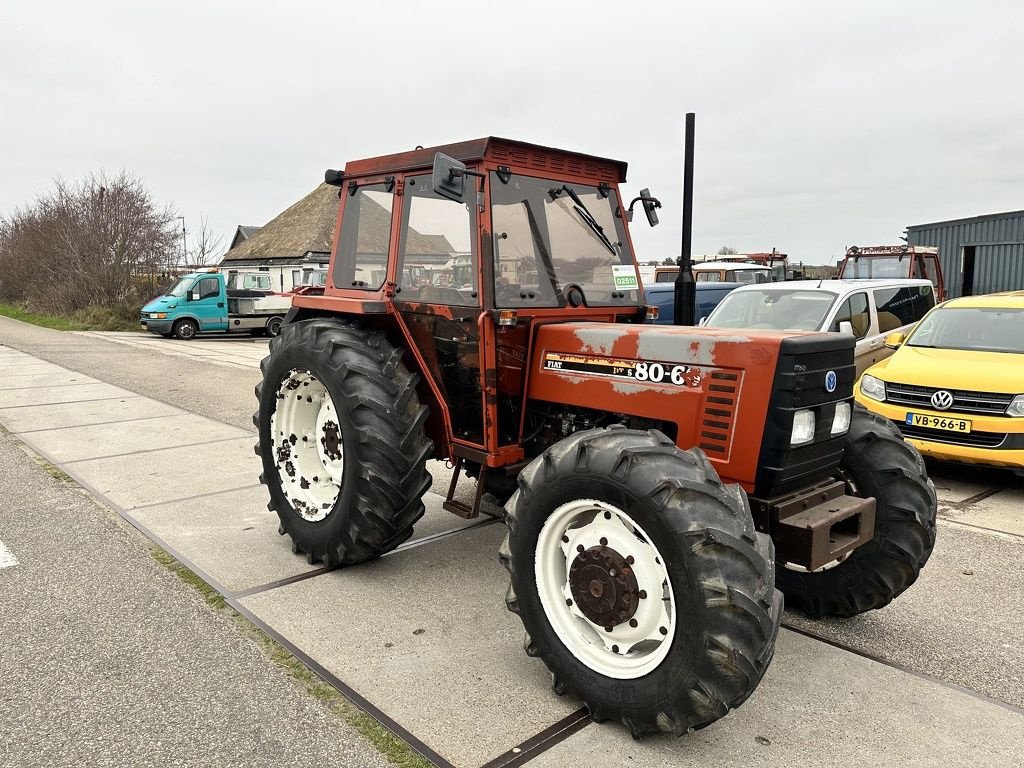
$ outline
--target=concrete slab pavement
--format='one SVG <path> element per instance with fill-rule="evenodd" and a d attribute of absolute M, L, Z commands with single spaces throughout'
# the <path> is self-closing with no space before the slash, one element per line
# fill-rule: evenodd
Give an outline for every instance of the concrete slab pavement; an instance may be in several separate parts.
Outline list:
<path fill-rule="evenodd" d="M 743 706 L 712 726 L 679 740 L 661 737 L 634 743 L 620 727 L 588 727 L 528 763 L 539 768 L 585 765 L 589 768 L 619 768 L 630 765 L 652 768 L 723 768 L 765 766 L 871 766 L 875 768 L 987 768 L 1019 766 L 1024 762 L 1024 721 L 1019 714 L 996 707 L 958 691 L 873 662 L 782 629 L 774 660 L 759 688 Z"/>
<path fill-rule="evenodd" d="M 576 709 L 580 702 L 553 696 L 543 664 L 521 654 L 521 627 L 501 602 L 507 580 L 495 557 L 501 526 L 475 528 L 411 548 L 369 564 L 274 586 L 274 581 L 307 574 L 304 560 L 290 555 L 287 542 L 276 535 L 276 517 L 250 506 L 262 491 L 254 486 L 258 468 L 249 431 L 213 422 L 210 434 L 224 434 L 222 442 L 197 446 L 183 443 L 116 457 L 57 461 L 58 465 L 173 546 L 226 594 L 271 585 L 237 602 L 324 667 L 458 765 L 473 765 L 502 753 Z M 830 679 L 830 668 L 860 657 L 812 640 L 813 652 L 784 640 L 774 663 L 793 652 L 815 668 L 785 676 L 796 689 L 773 689 L 766 683 L 742 710 L 701 734 L 715 738 L 717 755 L 746 755 L 751 726 L 733 731 L 730 722 L 769 695 L 759 721 L 789 732 L 789 722 L 832 722 L 831 740 L 843 743 L 846 751 L 814 753 L 820 764 L 858 754 L 846 747 L 864 729 L 884 730 L 889 717 L 898 720 L 908 748 L 929 756 L 934 721 L 953 731 L 974 728 L 974 719 L 984 712 L 1008 734 L 1024 729 L 1021 713 L 960 691 L 965 701 L 950 708 L 940 696 L 919 695 L 883 698 L 888 711 L 875 706 L 868 692 L 876 686 L 899 688 L 886 665 L 864 659 L 856 674 L 865 684 L 853 695 L 864 705 L 840 719 L 828 719 L 841 701 L 815 698 L 809 681 Z M 920 609 L 933 620 L 921 630 L 935 634 L 934 648 L 948 639 L 947 649 L 973 648 L 969 638 L 952 630 L 963 624 L 954 611 L 977 606 L 978 614 L 966 613 L 989 643 L 1014 631 L 1006 616 L 1017 583 L 992 578 L 986 566 L 982 580 L 965 581 L 953 604 L 941 600 Z M 11 428 L 11 414 L 33 413 L 35 420 L 21 420 L 22 438 L 46 455 L 42 443 L 99 417 L 117 423 L 129 408 L 141 434 L 166 414 L 164 404 L 131 395 L 99 414 L 89 399 L 57 413 L 64 421 L 49 429 L 37 419 L 49 405 L 0 408 L 0 422 Z M 587 744 L 607 738 L 624 743 L 607 753 L 684 762 L 695 748 L 690 738 L 668 742 L 651 752 L 637 753 L 622 728 L 589 726 L 577 736 Z M 424 529 L 447 532 L 466 523 L 445 513 L 425 517 Z M 958 558 L 988 556 L 984 540 L 966 553 L 949 548 L 951 566 L 942 573 L 952 579 Z M 994 740 L 999 752 L 985 753 L 988 766 L 1002 766 L 1014 739 Z M 66 449 L 71 456 L 90 440 L 90 430 L 78 430 Z M 907 626 L 882 612 L 878 631 L 905 631 Z M 997 652 L 989 644 L 981 654 L 988 670 Z M 924 644 L 923 635 L 910 635 L 905 646 L 916 648 Z M 0 362 L 29 363 L 0 350 Z M 935 681 L 916 677 L 924 687 L 947 690 Z M 1003 624 L 983 621 L 990 606 Z M 1018 561 L 1012 552 L 993 561 Z M 965 675 L 978 675 L 980 667 L 967 667 Z M 210 485 L 196 486 L 200 472 Z M 139 417 L 152 404 L 154 415 Z M 965 540 L 959 531 L 949 542 Z"/>
<path fill-rule="evenodd" d="M 185 341 L 160 337 L 150 333 L 126 332 L 93 332 L 78 332 L 78 334 L 102 339 L 109 342 L 146 349 L 170 356 L 199 358 L 214 364 L 239 368 L 258 368 L 261 360 L 267 353 L 268 339 L 231 334 L 202 335 L 193 340 Z"/>

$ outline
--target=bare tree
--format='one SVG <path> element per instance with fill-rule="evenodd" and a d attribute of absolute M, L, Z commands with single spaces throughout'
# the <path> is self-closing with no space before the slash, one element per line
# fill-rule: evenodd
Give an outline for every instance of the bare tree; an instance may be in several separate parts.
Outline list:
<path fill-rule="evenodd" d="M 737 250 L 729 246 L 724 246 L 720 248 L 716 251 L 717 255 L 737 255 Z"/>
<path fill-rule="evenodd" d="M 44 312 L 67 313 L 89 306 L 121 307 L 151 295 L 160 276 L 169 272 L 177 255 L 173 209 L 158 205 L 139 178 L 123 171 L 112 176 L 102 172 L 77 182 L 56 181 L 54 190 L 0 221 L 0 294 L 4 299 L 22 301 Z"/>
<path fill-rule="evenodd" d="M 210 228 L 206 217 L 200 213 L 200 225 L 198 230 L 193 232 L 191 253 L 189 255 L 191 264 L 200 265 L 212 264 L 222 254 L 224 241 L 223 235 L 215 235 Z"/>

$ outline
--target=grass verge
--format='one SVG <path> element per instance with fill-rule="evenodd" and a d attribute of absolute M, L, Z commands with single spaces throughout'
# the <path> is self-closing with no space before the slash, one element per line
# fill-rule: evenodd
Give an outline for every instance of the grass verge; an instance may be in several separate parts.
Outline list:
<path fill-rule="evenodd" d="M 140 330 L 136 312 L 130 312 L 124 308 L 88 307 L 78 311 L 69 316 L 48 314 L 32 312 L 22 307 L 10 304 L 0 303 L 0 315 L 42 327 L 64 331 L 100 330 L 105 331 L 136 331 Z"/>
<path fill-rule="evenodd" d="M 328 706 L 359 732 L 398 768 L 431 768 L 432 764 L 415 751 L 405 742 L 370 716 L 360 710 L 331 685 L 327 683 L 281 645 L 228 605 L 224 597 L 201 578 L 161 548 L 153 546 L 149 549 L 153 558 L 167 568 L 189 586 L 198 591 L 210 608 L 234 621 L 244 633 L 256 641 L 273 661 L 291 677 L 303 686 L 308 693 Z"/>

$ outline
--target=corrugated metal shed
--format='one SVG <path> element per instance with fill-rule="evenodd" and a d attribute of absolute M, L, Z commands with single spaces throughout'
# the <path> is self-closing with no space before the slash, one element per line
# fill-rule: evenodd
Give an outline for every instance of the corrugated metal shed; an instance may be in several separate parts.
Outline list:
<path fill-rule="evenodd" d="M 911 226 L 907 228 L 909 245 L 938 246 L 945 280 L 947 297 L 955 297 L 969 293 L 975 295 L 1000 291 L 1024 289 L 1024 210 Z"/>

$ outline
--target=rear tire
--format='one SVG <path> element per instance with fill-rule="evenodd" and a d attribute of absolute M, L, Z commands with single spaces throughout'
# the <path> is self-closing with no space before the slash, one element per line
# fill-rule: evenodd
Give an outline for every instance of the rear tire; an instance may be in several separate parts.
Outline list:
<path fill-rule="evenodd" d="M 272 337 L 276 337 L 280 335 L 282 327 L 282 317 L 272 317 L 267 322 L 264 330 L 267 336 Z"/>
<path fill-rule="evenodd" d="M 551 447 L 519 473 L 519 487 L 507 506 L 508 533 L 499 558 L 511 574 L 506 606 L 524 621 L 526 654 L 540 657 L 551 671 L 555 692 L 577 691 L 595 721 L 611 719 L 622 722 L 636 738 L 660 730 L 678 735 L 708 725 L 742 703 L 756 687 L 772 659 L 782 608 L 782 595 L 774 589 L 774 548 L 768 536 L 756 533 L 745 495 L 738 486 L 724 486 L 702 452 L 680 450 L 664 434 L 615 427 L 578 432 Z"/>
<path fill-rule="evenodd" d="M 195 321 L 186 318 L 178 321 L 174 326 L 172 332 L 173 336 L 180 340 L 190 340 L 194 339 L 198 332 L 198 327 Z"/>
<path fill-rule="evenodd" d="M 421 498 L 432 482 L 424 464 L 433 447 L 423 432 L 427 411 L 416 395 L 417 378 L 402 364 L 403 351 L 392 346 L 380 332 L 366 330 L 343 320 L 315 319 L 283 326 L 281 335 L 270 342 L 270 355 L 262 361 L 263 382 L 255 388 L 260 407 L 253 419 L 260 432 L 256 451 L 263 461 L 261 481 L 269 487 L 271 508 L 281 519 L 280 532 L 291 535 L 294 551 L 304 553 L 310 563 L 322 562 L 329 567 L 367 561 L 395 548 L 411 535 L 414 524 L 425 512 Z"/>
<path fill-rule="evenodd" d="M 914 583 L 931 554 L 935 541 L 936 495 L 919 452 L 904 440 L 894 423 L 856 404 L 840 473 L 856 496 L 876 498 L 875 537 L 854 551 L 847 558 L 826 569 L 810 572 L 778 567 L 777 584 L 786 596 L 787 605 L 815 618 L 826 616 L 847 617 L 885 606 Z"/>

